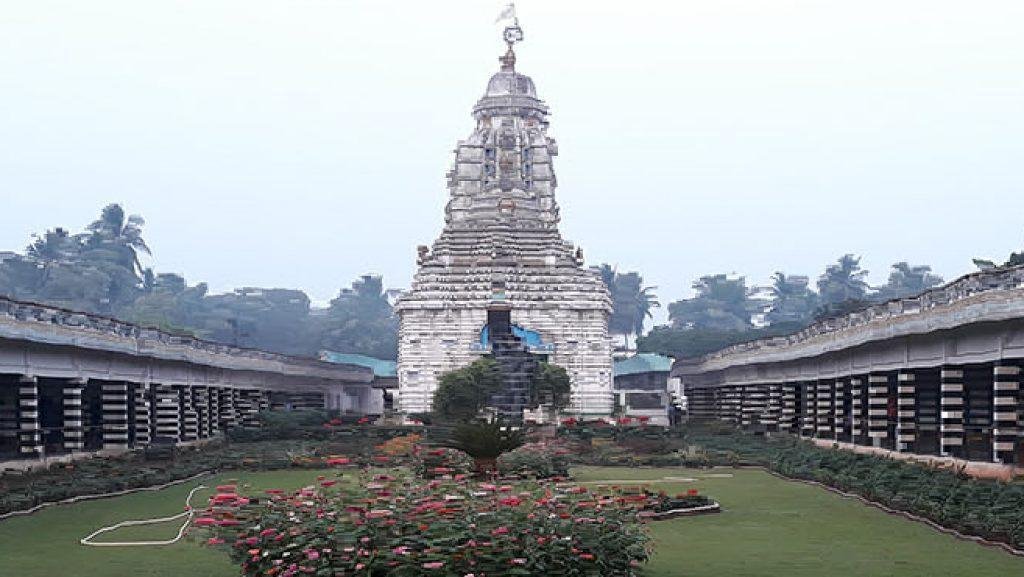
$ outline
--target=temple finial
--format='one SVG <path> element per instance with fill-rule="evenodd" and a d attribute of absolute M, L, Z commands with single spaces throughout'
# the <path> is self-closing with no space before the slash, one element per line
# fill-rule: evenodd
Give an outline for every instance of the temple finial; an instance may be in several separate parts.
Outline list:
<path fill-rule="evenodd" d="M 523 40 L 524 36 L 517 17 L 514 3 L 509 3 L 502 11 L 495 22 L 499 22 L 511 20 L 511 24 L 504 27 L 503 37 L 508 47 L 506 53 L 499 58 L 502 72 L 514 72 L 515 62 L 514 44 Z"/>

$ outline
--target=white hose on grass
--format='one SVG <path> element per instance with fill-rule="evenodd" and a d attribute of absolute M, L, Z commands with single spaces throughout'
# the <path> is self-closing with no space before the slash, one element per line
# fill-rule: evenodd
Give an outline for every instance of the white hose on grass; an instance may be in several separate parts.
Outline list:
<path fill-rule="evenodd" d="M 151 546 L 160 546 L 171 545 L 181 540 L 195 513 L 190 501 L 194 494 L 199 490 L 208 488 L 204 485 L 198 485 L 191 490 L 186 498 L 185 511 L 174 516 L 141 520 L 132 520 L 120 522 L 114 525 L 101 528 L 81 539 L 80 543 L 87 546 L 106 547 Z M 92 539 L 104 533 L 126 527 L 156 524 L 174 521 L 182 518 L 185 519 L 174 538 L 169 540 L 157 541 L 111 542 L 96 542 Z"/>

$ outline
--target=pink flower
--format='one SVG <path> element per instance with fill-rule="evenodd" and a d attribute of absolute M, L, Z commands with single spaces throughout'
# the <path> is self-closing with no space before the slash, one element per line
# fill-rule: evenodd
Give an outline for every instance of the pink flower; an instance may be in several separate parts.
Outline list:
<path fill-rule="evenodd" d="M 315 550 L 310 549 L 305 551 L 305 552 L 307 559 L 312 560 L 310 561 L 319 559 L 320 555 L 316 550 Z"/>
<path fill-rule="evenodd" d="M 422 563 L 422 567 L 426 569 L 439 569 L 444 566 L 444 562 L 437 561 L 439 562 L 432 562 Z"/>
<path fill-rule="evenodd" d="M 210 517 L 198 517 L 192 523 L 198 526 L 210 526 L 215 525 L 219 522 L 215 519 Z"/>

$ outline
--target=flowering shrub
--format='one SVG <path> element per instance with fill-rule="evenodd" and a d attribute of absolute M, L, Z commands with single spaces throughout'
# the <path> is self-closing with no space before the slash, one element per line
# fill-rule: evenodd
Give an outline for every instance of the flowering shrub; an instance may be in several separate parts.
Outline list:
<path fill-rule="evenodd" d="M 376 449 L 379 453 L 392 457 L 405 457 L 412 456 L 416 453 L 418 443 L 423 439 L 421 435 L 414 433 L 392 438 L 377 446 Z"/>
<path fill-rule="evenodd" d="M 475 460 L 462 450 L 447 448 L 433 448 L 431 449 L 421 449 L 417 466 L 417 472 L 422 478 L 431 479 L 459 475 L 471 475 L 475 469 Z"/>
<path fill-rule="evenodd" d="M 500 455 L 497 460 L 498 471 L 503 475 L 527 478 L 539 478 L 568 477 L 569 459 L 568 461 L 569 450 L 559 444 L 529 443 L 509 452 Z"/>
<path fill-rule="evenodd" d="M 230 493 L 211 499 L 211 504 L 193 523 L 209 533 L 207 543 L 230 548 L 233 559 L 241 565 L 242 576 L 294 577 L 298 575 L 365 576 L 499 576 L 504 575 L 633 576 L 648 556 L 647 535 L 637 520 L 638 503 L 610 494 L 594 494 L 584 487 L 557 488 L 548 482 L 501 486 L 464 480 L 428 481 L 380 475 L 366 478 L 349 492 L 334 487 L 308 487 L 293 494 L 265 494 L 259 500 Z"/>

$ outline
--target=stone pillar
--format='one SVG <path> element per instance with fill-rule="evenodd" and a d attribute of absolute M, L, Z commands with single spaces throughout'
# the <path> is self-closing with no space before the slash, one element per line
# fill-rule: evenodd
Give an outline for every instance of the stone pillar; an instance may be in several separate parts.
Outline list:
<path fill-rule="evenodd" d="M 880 447 L 888 432 L 888 375 L 875 373 L 868 376 L 868 434 L 873 446 Z"/>
<path fill-rule="evenodd" d="M 72 379 L 63 386 L 63 398 L 62 402 L 63 414 L 63 445 L 65 450 L 72 453 L 82 451 L 84 447 L 84 422 L 82 397 L 84 388 L 87 383 L 86 379 Z"/>
<path fill-rule="evenodd" d="M 102 427 L 103 449 L 128 449 L 128 383 L 116 381 L 104 381 L 101 385 Z"/>
<path fill-rule="evenodd" d="M 172 385 L 155 385 L 156 405 L 154 409 L 156 419 L 155 432 L 157 437 L 170 438 L 176 443 L 181 439 L 180 412 L 180 402 L 178 393 Z"/>
<path fill-rule="evenodd" d="M 832 408 L 833 438 L 838 441 L 849 434 L 844 404 L 847 383 L 845 379 L 836 379 L 833 386 Z"/>
<path fill-rule="evenodd" d="M 193 403 L 197 419 L 197 438 L 202 439 L 210 438 L 209 418 L 209 389 L 204 386 L 196 386 L 191 388 Z"/>
<path fill-rule="evenodd" d="M 736 386 L 739 398 L 739 425 L 745 428 L 750 428 L 754 423 L 754 406 L 751 400 L 751 391 L 755 388 L 752 386 Z"/>
<path fill-rule="evenodd" d="M 140 383 L 136 385 L 134 394 L 135 412 L 135 447 L 143 447 L 149 445 L 151 441 L 151 416 L 150 388 L 150 384 Z"/>
<path fill-rule="evenodd" d="M 208 387 L 208 425 L 211 437 L 221 433 L 220 426 L 220 407 L 221 387 Z"/>
<path fill-rule="evenodd" d="M 858 377 L 853 377 L 849 380 L 851 400 L 851 428 L 850 432 L 851 438 L 851 442 L 856 443 L 858 438 L 864 433 L 866 425 L 863 410 L 863 396 L 865 391 L 863 385 L 863 379 Z"/>
<path fill-rule="evenodd" d="M 833 437 L 832 418 L 832 388 L 830 382 L 826 380 L 818 380 L 813 385 L 816 391 L 815 398 L 815 437 L 825 439 Z"/>
<path fill-rule="evenodd" d="M 37 378 L 30 376 L 23 376 L 19 378 L 18 391 L 18 423 L 19 428 L 18 435 L 19 453 L 22 458 L 39 458 L 43 456 L 43 447 L 39 411 Z"/>
<path fill-rule="evenodd" d="M 242 410 L 241 421 L 243 428 L 258 428 L 257 414 L 258 410 L 260 392 L 257 390 L 247 390 L 242 392 L 243 402 L 241 406 Z"/>
<path fill-rule="evenodd" d="M 780 424 L 780 430 L 788 432 L 798 432 L 799 428 L 799 424 L 797 421 L 796 409 L 798 389 L 797 385 L 793 383 L 785 383 L 781 385 L 781 400 L 782 402 Z"/>
<path fill-rule="evenodd" d="M 745 391 L 748 398 L 749 407 L 748 414 L 751 425 L 766 425 L 769 418 L 767 411 L 767 385 L 758 385 L 746 386 Z"/>
<path fill-rule="evenodd" d="M 1015 460 L 1016 441 L 1019 434 L 1018 423 L 1018 399 L 1020 388 L 1020 367 L 1009 363 L 1001 362 L 994 365 L 993 380 L 993 460 L 998 463 L 1013 464 Z"/>
<path fill-rule="evenodd" d="M 231 388 L 222 388 L 219 392 L 219 401 L 220 419 L 223 423 L 222 427 L 226 430 L 237 426 L 236 412 L 234 403 L 235 399 L 235 391 Z"/>
<path fill-rule="evenodd" d="M 964 408 L 964 374 L 962 369 L 950 367 L 943 367 L 940 374 L 940 432 L 941 454 L 948 456 L 959 456 L 964 442 L 963 412 Z"/>
<path fill-rule="evenodd" d="M 181 440 L 184 442 L 195 441 L 198 437 L 198 417 L 193 402 L 192 388 L 188 385 L 181 385 L 176 387 L 180 396 L 181 402 L 180 412 L 182 428 Z"/>
<path fill-rule="evenodd" d="M 912 450 L 916 442 L 916 411 L 915 374 L 912 370 L 900 370 L 897 375 L 897 427 L 895 449 L 900 452 L 907 452 Z"/>
<path fill-rule="evenodd" d="M 808 437 L 813 437 L 816 429 L 817 418 L 816 417 L 816 386 L 814 382 L 801 382 L 800 386 L 803 410 L 800 435 Z"/>
<path fill-rule="evenodd" d="M 765 417 L 763 421 L 768 431 L 776 431 L 780 428 L 782 413 L 782 406 L 783 402 L 782 395 L 782 386 L 777 384 L 767 385 L 767 404 Z"/>

